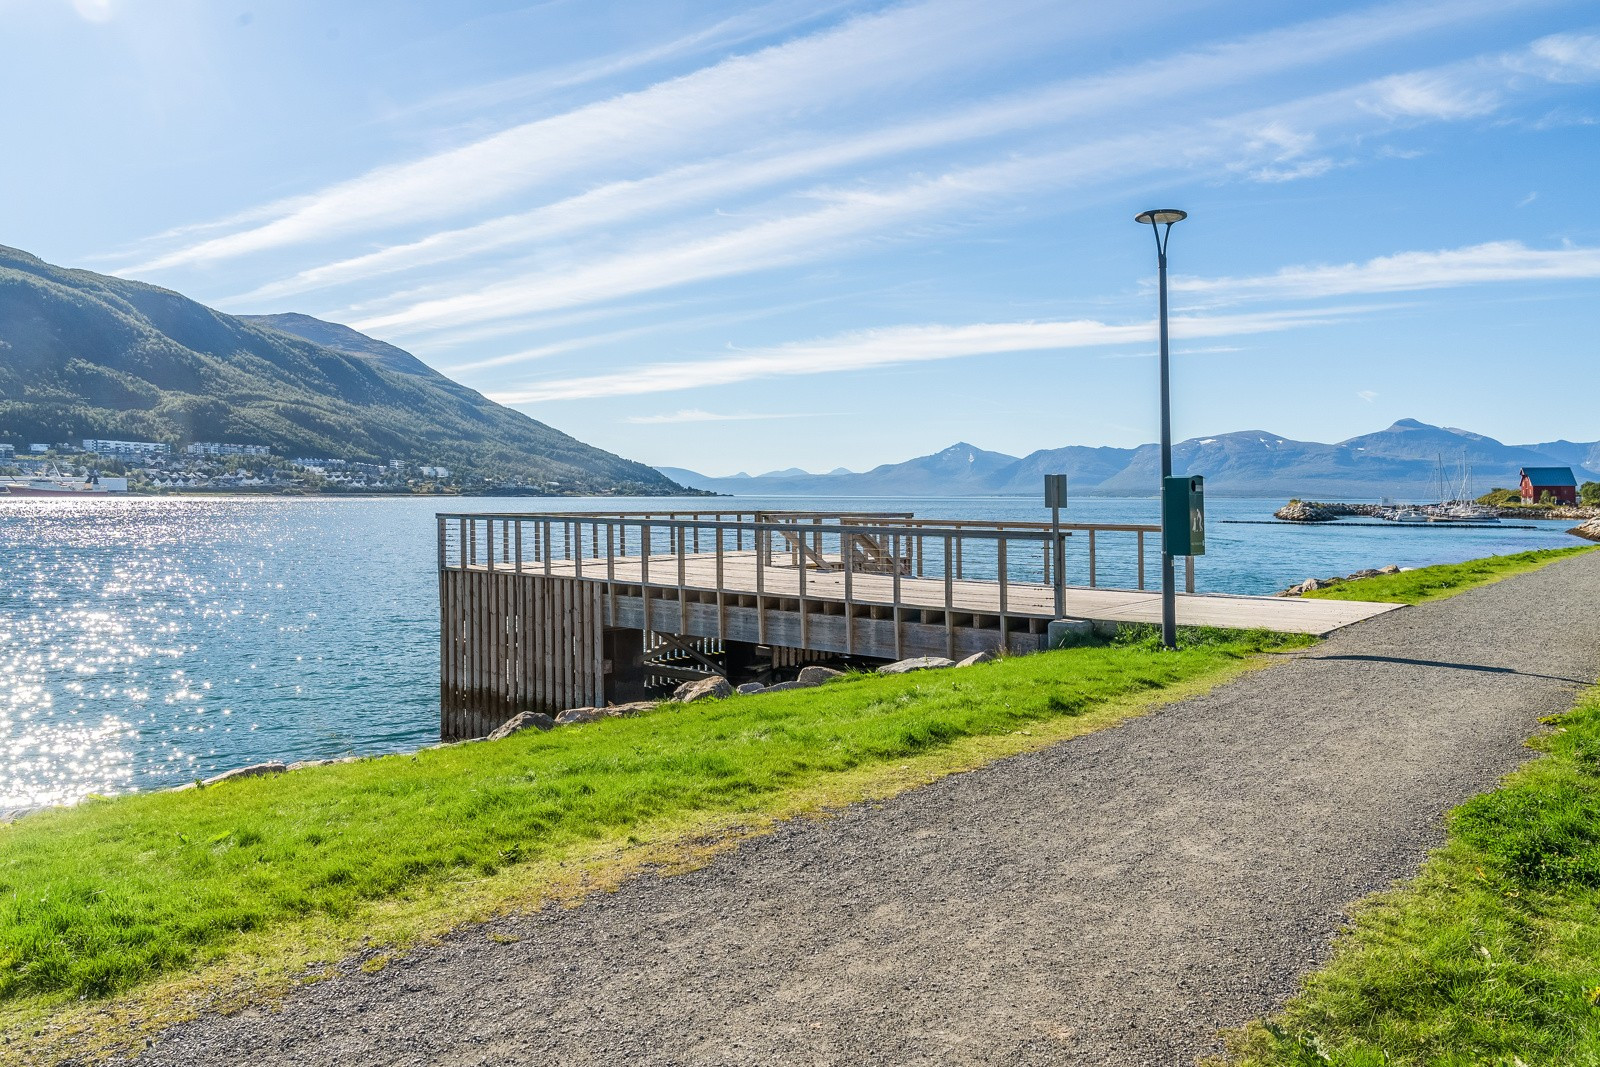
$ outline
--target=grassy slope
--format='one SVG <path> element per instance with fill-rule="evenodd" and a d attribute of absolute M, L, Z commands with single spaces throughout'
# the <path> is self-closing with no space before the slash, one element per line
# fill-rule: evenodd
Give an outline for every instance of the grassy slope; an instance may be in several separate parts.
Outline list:
<path fill-rule="evenodd" d="M 898 790 L 1118 721 L 1165 699 L 1187 696 L 1246 668 L 1250 652 L 1306 642 L 1294 636 L 1212 633 L 1174 654 L 1160 653 L 1151 641 L 1049 653 L 955 671 L 841 680 L 821 688 L 696 705 L 643 717 L 250 780 L 202 790 L 137 796 L 37 814 L 0 830 L 0 1031 L 27 1040 L 0 1049 L 0 1061 L 83 1039 L 89 1048 L 131 1039 L 130 1021 L 170 1021 L 217 999 L 201 988 L 278 986 L 309 965 L 327 964 L 371 941 L 396 943 L 622 877 L 642 864 L 691 860 L 721 836 L 748 833 L 778 818 Z"/>
<path fill-rule="evenodd" d="M 1454 595 L 1474 587 L 1499 581 L 1517 574 L 1535 570 L 1567 556 L 1595 550 L 1595 546 L 1575 546 L 1566 548 L 1523 552 L 1511 555 L 1486 557 L 1457 564 L 1440 565 L 1345 582 L 1333 587 L 1302 594 L 1308 598 L 1414 604 Z"/>
<path fill-rule="evenodd" d="M 1370 899 L 1359 908 L 1355 928 L 1338 943 L 1332 963 L 1276 1018 L 1235 1035 L 1236 1062 L 1251 1067 L 1408 1065 L 1446 1067 L 1484 1064 L 1600 1066 L 1600 727 L 1600 690 L 1596 690 L 1534 745 L 1548 754 L 1510 776 L 1500 789 L 1467 802 L 1450 814 L 1448 843 L 1433 854 L 1417 879 L 1400 889 Z"/>

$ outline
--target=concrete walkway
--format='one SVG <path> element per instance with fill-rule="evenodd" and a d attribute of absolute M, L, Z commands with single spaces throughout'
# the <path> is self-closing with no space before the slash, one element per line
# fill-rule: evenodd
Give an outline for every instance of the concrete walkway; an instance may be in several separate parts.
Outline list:
<path fill-rule="evenodd" d="M 1347 903 L 1411 873 L 1441 834 L 1439 815 L 1522 761 L 1538 717 L 1567 708 L 1600 667 L 1600 554 L 1581 556 L 1447 601 L 1382 616 L 1341 631 L 1306 655 L 1140 720 L 819 821 L 798 820 L 689 876 L 642 880 L 576 907 L 495 924 L 518 942 L 499 945 L 474 928 L 371 977 L 357 974 L 302 989 L 277 1012 L 208 1019 L 169 1033 L 140 1059 L 145 1064 L 1039 1064 L 1180 1065 L 1214 1049 L 1216 1030 L 1267 1012 L 1323 959 Z"/>

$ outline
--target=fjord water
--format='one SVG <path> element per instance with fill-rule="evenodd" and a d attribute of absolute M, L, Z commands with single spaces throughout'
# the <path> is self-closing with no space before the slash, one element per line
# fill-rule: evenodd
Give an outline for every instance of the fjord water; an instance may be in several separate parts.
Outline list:
<path fill-rule="evenodd" d="M 476 500 L 438 499 L 145 498 L 107 501 L 0 500 L 0 773 L 0 810 L 77 800 L 85 796 L 162 788 L 249 763 L 410 750 L 438 739 L 435 511 L 553 511 L 756 507 L 911 511 L 922 517 L 1044 519 L 1038 503 L 1022 499 L 649 499 Z M 1574 543 L 1560 521 L 1532 530 L 1226 524 L 1227 519 L 1266 520 L 1280 501 L 1209 500 L 1208 553 L 1196 570 L 1199 591 L 1267 593 L 1303 579 L 1392 563 L 1413 566 Z M 1075 499 L 1064 519 L 1077 522 L 1155 522 L 1155 500 Z M 1131 579 L 1132 545 L 1107 535 L 1100 545 L 1101 581 Z M 1086 544 L 1074 541 L 1068 580 L 1082 581 Z"/>

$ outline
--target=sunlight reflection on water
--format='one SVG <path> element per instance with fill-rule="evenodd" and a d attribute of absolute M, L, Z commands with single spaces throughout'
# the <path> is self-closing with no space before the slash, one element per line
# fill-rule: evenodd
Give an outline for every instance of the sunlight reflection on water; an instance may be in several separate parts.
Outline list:
<path fill-rule="evenodd" d="M 268 758 L 290 760 L 414 749 L 438 738 L 437 614 L 433 512 L 440 510 L 511 511 L 705 507 L 707 500 L 148 499 L 0 501 L 0 811 L 173 785 Z M 1572 543 L 1555 523 L 1536 531 L 1363 530 L 1221 524 L 1222 517 L 1265 518 L 1275 503 L 1211 500 L 1210 552 L 1199 569 L 1201 590 L 1263 593 L 1303 579 L 1389 563 L 1411 566 Z M 1031 500 L 720 500 L 714 507 L 891 507 L 929 517 L 1042 519 L 1041 507 Z M 1074 500 L 1071 521 L 1148 522 L 1155 518 L 1155 501 Z M 1114 580 L 1132 564 L 1104 542 L 1102 580 Z"/>

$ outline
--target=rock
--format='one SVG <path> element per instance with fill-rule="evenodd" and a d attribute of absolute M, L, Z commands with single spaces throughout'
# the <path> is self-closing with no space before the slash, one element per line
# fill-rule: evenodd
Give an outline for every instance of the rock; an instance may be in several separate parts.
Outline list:
<path fill-rule="evenodd" d="M 281 762 L 274 761 L 257 764 L 228 771 L 203 780 L 200 785 L 211 786 L 228 780 L 280 774 L 288 771 L 288 766 Z"/>
<path fill-rule="evenodd" d="M 1047 647 L 1054 649 L 1068 648 L 1094 638 L 1094 625 L 1090 620 L 1072 619 L 1063 619 L 1050 622 L 1047 628 Z"/>
<path fill-rule="evenodd" d="M 1095 620 L 1093 624 L 1093 631 L 1096 637 L 1106 640 L 1113 640 L 1118 634 L 1121 627 L 1120 623 L 1110 620 Z"/>
<path fill-rule="evenodd" d="M 739 695 L 750 695 L 764 691 L 766 687 L 759 683 L 752 682 L 739 685 L 734 692 Z"/>
<path fill-rule="evenodd" d="M 723 699 L 733 694 L 733 688 L 723 676 L 713 675 L 704 679 L 684 683 L 675 689 L 672 700 L 681 703 L 689 703 L 704 699 Z"/>
<path fill-rule="evenodd" d="M 996 653 L 991 650 L 985 650 L 973 654 L 955 663 L 954 667 L 968 667 L 993 661 L 996 657 Z"/>
<path fill-rule="evenodd" d="M 877 673 L 884 675 L 895 675 L 930 669 L 939 669 L 954 666 L 954 661 L 945 657 L 930 656 L 906 659 L 877 668 Z"/>
<path fill-rule="evenodd" d="M 800 671 L 796 680 L 803 685 L 811 686 L 820 685 L 839 677 L 842 677 L 844 672 L 821 666 L 806 666 Z"/>
<path fill-rule="evenodd" d="M 815 686 L 798 680 L 792 680 L 773 684 L 765 688 L 763 692 L 772 692 L 810 688 Z"/>
<path fill-rule="evenodd" d="M 1378 569 L 1377 573 L 1381 575 L 1396 574 L 1401 572 L 1401 568 L 1397 565 L 1391 564 Z"/>
<path fill-rule="evenodd" d="M 610 705 L 600 710 L 608 717 L 633 717 L 643 713 L 656 711 L 660 704 L 656 701 L 636 701 L 620 704 Z"/>
<path fill-rule="evenodd" d="M 297 761 L 288 765 L 287 770 L 291 772 L 315 767 L 334 765 L 350 761 L 346 758 L 334 758 Z"/>
<path fill-rule="evenodd" d="M 1313 591 L 1323 588 L 1324 583 L 1314 578 L 1309 578 L 1298 586 L 1298 591 L 1302 593 Z"/>
<path fill-rule="evenodd" d="M 1341 512 L 1327 505 L 1296 500 L 1292 500 L 1286 505 L 1275 513 L 1275 518 L 1283 521 L 1311 523 L 1332 521 L 1340 517 Z"/>
<path fill-rule="evenodd" d="M 1592 519 L 1568 530 L 1568 534 L 1589 540 L 1600 542 L 1600 519 Z"/>
<path fill-rule="evenodd" d="M 491 741 L 500 740 L 530 728 L 546 731 L 553 729 L 556 724 L 554 719 L 547 714 L 541 712 L 525 711 L 512 718 L 490 733 L 487 739 Z"/>
<path fill-rule="evenodd" d="M 564 710 L 555 717 L 555 725 L 578 725 L 592 722 L 609 717 L 604 710 L 587 706 Z"/>

